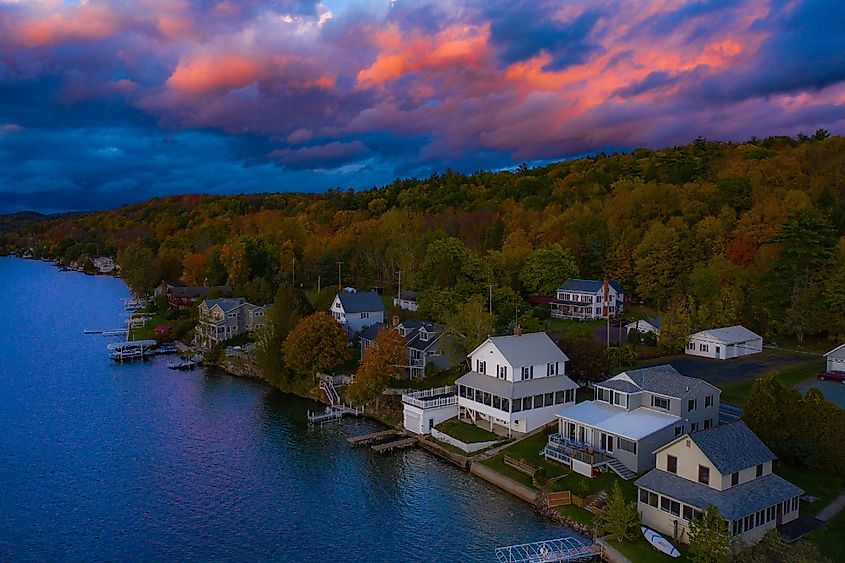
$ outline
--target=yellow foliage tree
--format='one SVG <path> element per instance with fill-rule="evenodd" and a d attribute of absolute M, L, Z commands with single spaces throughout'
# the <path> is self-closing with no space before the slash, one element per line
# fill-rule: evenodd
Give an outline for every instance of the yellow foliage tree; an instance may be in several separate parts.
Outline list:
<path fill-rule="evenodd" d="M 375 400 L 378 406 L 378 400 L 392 378 L 398 377 L 403 369 L 399 366 L 407 362 L 407 352 L 405 340 L 396 330 L 385 328 L 379 332 L 374 341 L 374 346 L 367 351 L 359 368 L 356 373 L 355 382 L 348 388 L 347 396 L 353 403 L 360 404 Z"/>

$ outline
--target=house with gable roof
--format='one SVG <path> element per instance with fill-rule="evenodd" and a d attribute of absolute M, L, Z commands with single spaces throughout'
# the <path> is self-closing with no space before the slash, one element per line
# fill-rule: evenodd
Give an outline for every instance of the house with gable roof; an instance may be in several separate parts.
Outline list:
<path fill-rule="evenodd" d="M 378 323 L 384 323 L 384 306 L 380 297 L 377 292 L 356 292 L 342 291 L 337 294 L 330 307 L 330 312 L 333 317 L 347 332 L 350 337 L 356 335 L 366 328 Z"/>
<path fill-rule="evenodd" d="M 604 282 L 600 280 L 569 279 L 562 286 L 557 289 L 555 299 L 550 304 L 551 316 L 566 319 L 591 320 L 617 316 L 622 314 L 624 307 L 624 295 L 623 288 L 616 282 L 611 279 L 608 283 L 608 295 L 606 301 L 604 294 Z"/>
<path fill-rule="evenodd" d="M 392 328 L 405 338 L 408 355 L 407 364 L 403 365 L 406 378 L 411 379 L 420 379 L 424 377 L 427 365 L 434 365 L 438 372 L 448 369 L 452 366 L 448 348 L 449 337 L 444 334 L 444 325 L 425 321 L 409 320 L 400 322 L 398 317 L 393 317 Z M 375 339 L 379 332 L 387 327 L 384 323 L 378 323 L 367 328 L 360 333 L 361 359 L 365 356 L 368 350 L 373 348 Z"/>
<path fill-rule="evenodd" d="M 729 327 L 704 330 L 691 335 L 685 349 L 685 354 L 724 360 L 762 352 L 763 342 L 762 337 L 740 325 Z"/>
<path fill-rule="evenodd" d="M 543 454 L 546 458 L 560 462 L 585 475 L 592 476 L 595 469 L 610 469 L 627 479 L 654 466 L 653 451 L 685 433 L 712 427 L 718 425 L 720 389 L 702 380 L 682 375 L 672 365 L 661 365 L 623 372 L 603 382 L 594 384 L 595 399 L 558 409 L 559 432 L 550 436 Z"/>
<path fill-rule="evenodd" d="M 224 298 L 222 299 L 206 299 L 199 306 L 199 318 L 195 333 L 198 344 L 203 347 L 210 348 L 224 341 L 246 332 L 255 330 L 266 325 L 266 318 L 267 306 L 260 306 L 249 303 L 243 298 Z"/>
<path fill-rule="evenodd" d="M 826 371 L 838 371 L 845 372 L 845 344 L 842 344 L 823 355 L 826 359 Z"/>
<path fill-rule="evenodd" d="M 658 337 L 659 337 L 662 323 L 662 319 L 659 317 L 648 317 L 625 324 L 626 335 L 635 330 L 641 333 L 651 333 Z"/>
<path fill-rule="evenodd" d="M 517 330 L 516 335 L 490 337 L 469 354 L 468 359 L 472 370 L 457 380 L 459 418 L 500 433 L 509 435 L 528 433 L 555 420 L 555 415 L 561 406 L 575 403 L 575 391 L 579 386 L 564 374 L 568 358 L 545 332 L 522 334 Z"/>
<path fill-rule="evenodd" d="M 744 422 L 740 421 L 701 431 L 688 433 L 657 449 L 655 468 L 635 482 L 638 488 L 638 507 L 643 525 L 662 533 L 670 535 L 677 541 L 689 543 L 689 522 L 712 504 L 726 521 L 732 538 L 748 543 L 755 543 L 770 529 L 797 519 L 799 515 L 799 498 L 805 491 L 772 472 L 772 462 L 776 457 Z"/>

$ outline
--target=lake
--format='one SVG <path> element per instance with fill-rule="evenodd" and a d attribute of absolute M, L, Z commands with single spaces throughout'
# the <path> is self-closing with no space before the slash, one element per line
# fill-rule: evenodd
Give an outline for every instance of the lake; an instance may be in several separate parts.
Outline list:
<path fill-rule="evenodd" d="M 208 371 L 178 372 L 166 369 L 168 358 L 119 365 L 109 361 L 105 345 L 114 340 L 100 335 L 83 335 L 83 329 L 121 328 L 126 316 L 121 300 L 129 296 L 123 282 L 114 278 L 61 271 L 45 262 L 0 257 L 0 293 L 5 300 L 0 329 L 0 560 L 231 560 L 350 561 L 493 561 L 494 547 L 570 535 L 569 531 L 538 518 L 527 504 L 417 449 L 382 455 L 348 446 L 345 437 L 380 428 L 368 420 L 347 420 L 331 426 L 308 428 L 305 412 L 321 408 L 315 403 L 281 393 L 265 384 Z"/>

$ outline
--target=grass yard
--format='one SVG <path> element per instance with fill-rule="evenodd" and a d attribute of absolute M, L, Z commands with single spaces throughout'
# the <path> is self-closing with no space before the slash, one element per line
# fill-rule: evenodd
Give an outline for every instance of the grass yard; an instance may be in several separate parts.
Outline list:
<path fill-rule="evenodd" d="M 635 538 L 622 543 L 618 542 L 614 539 L 607 539 L 608 543 L 619 551 L 634 563 L 642 563 L 678 561 L 690 561 L 686 555 L 684 546 L 675 545 L 681 552 L 681 557 L 675 559 L 658 551 L 651 546 L 637 529 Z"/>
<path fill-rule="evenodd" d="M 468 423 L 453 418 L 436 425 L 435 428 L 440 431 L 445 433 L 454 438 L 468 444 L 491 441 L 501 439 L 498 435 Z"/>
<path fill-rule="evenodd" d="M 550 318 L 548 321 L 548 331 L 559 334 L 564 338 L 572 340 L 588 339 L 592 340 L 594 337 L 594 331 L 596 327 L 605 325 L 606 321 L 602 320 L 586 321 L 582 321 L 566 319 Z"/>
<path fill-rule="evenodd" d="M 533 488 L 531 477 L 516 470 L 504 464 L 504 456 L 507 455 L 514 458 L 524 459 L 546 470 L 548 478 L 558 477 L 570 473 L 570 470 L 556 463 L 550 462 L 540 458 L 539 452 L 547 443 L 547 438 L 545 434 L 539 433 L 515 443 L 492 457 L 481 462 L 492 469 L 525 485 Z"/>
<path fill-rule="evenodd" d="M 824 369 L 824 360 L 810 360 L 789 367 L 775 370 L 768 373 L 775 373 L 780 381 L 786 386 L 791 387 L 808 379 L 813 377 L 820 371 Z M 742 407 L 751 390 L 755 379 L 747 380 L 728 384 L 723 387 L 720 399 L 722 402 Z"/>
<path fill-rule="evenodd" d="M 816 546 L 821 553 L 833 561 L 845 561 L 845 511 L 843 511 L 828 522 L 824 528 L 817 530 L 808 535 L 806 539 Z"/>
<path fill-rule="evenodd" d="M 803 468 L 797 468 L 778 462 L 773 472 L 805 490 L 805 494 L 818 497 L 818 501 L 812 503 L 802 502 L 800 508 L 801 514 L 815 515 L 825 507 L 840 494 L 845 491 L 845 478 L 837 477 Z"/>

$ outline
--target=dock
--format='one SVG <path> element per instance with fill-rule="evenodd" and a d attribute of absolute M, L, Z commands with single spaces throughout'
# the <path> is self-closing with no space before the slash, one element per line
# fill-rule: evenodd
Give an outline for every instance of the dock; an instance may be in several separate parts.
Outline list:
<path fill-rule="evenodd" d="M 567 537 L 536 542 L 496 548 L 495 552 L 497 560 L 501 563 L 551 562 L 560 563 L 587 560 L 601 556 L 601 548 L 595 544 L 587 544 L 573 537 Z"/>
<path fill-rule="evenodd" d="M 418 439 L 415 437 L 408 437 L 395 441 L 371 446 L 372 450 L 378 453 L 388 453 L 396 450 L 414 446 L 418 444 Z"/>
<path fill-rule="evenodd" d="M 111 359 L 118 361 L 137 359 L 142 359 L 146 356 L 152 355 L 154 348 L 159 344 L 154 340 L 141 340 L 137 341 L 127 341 L 110 344 L 106 347 L 110 352 Z"/>
<path fill-rule="evenodd" d="M 363 408 L 357 408 L 339 404 L 326 407 L 323 412 L 308 412 L 307 416 L 309 424 L 314 424 L 318 423 L 321 425 L 328 422 L 338 421 L 343 418 L 344 415 L 349 415 L 359 417 L 363 415 Z"/>
<path fill-rule="evenodd" d="M 353 446 L 360 446 L 369 445 L 377 442 L 381 442 L 391 437 L 404 435 L 403 433 L 396 430 L 390 429 L 346 438 L 348 443 Z"/>

